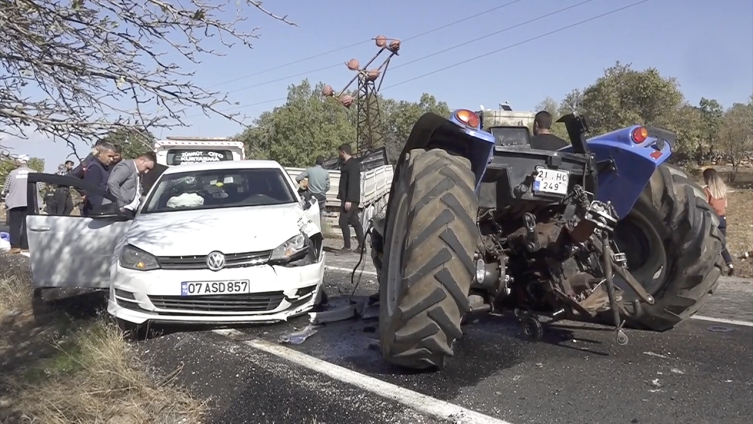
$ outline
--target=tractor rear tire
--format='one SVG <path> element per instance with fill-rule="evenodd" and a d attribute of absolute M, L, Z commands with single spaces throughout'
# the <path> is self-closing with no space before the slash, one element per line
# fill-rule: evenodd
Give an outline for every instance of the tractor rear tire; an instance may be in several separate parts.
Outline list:
<path fill-rule="evenodd" d="M 725 239 L 718 227 L 719 218 L 707 202 L 702 190 L 684 171 L 669 165 L 661 165 L 654 173 L 630 214 L 617 225 L 616 241 L 621 251 L 627 254 L 629 270 L 655 299 L 655 305 L 641 304 L 641 313 L 625 322 L 627 327 L 657 331 L 667 331 L 697 312 L 704 306 L 717 286 L 722 270 L 721 250 Z M 643 242 L 625 244 L 625 240 L 636 240 L 643 237 Z M 650 266 L 651 261 L 662 267 L 657 272 Z M 631 255 L 636 263 L 631 267 Z M 628 287 L 625 293 L 633 293 Z"/>
<path fill-rule="evenodd" d="M 387 212 L 384 242 L 384 266 L 380 279 L 380 316 L 379 329 L 382 355 L 389 362 L 412 369 L 442 368 L 447 357 L 453 356 L 453 343 L 462 337 L 461 320 L 469 308 L 468 295 L 474 274 L 474 253 L 479 243 L 479 234 L 477 226 L 478 201 L 475 192 L 475 179 L 469 160 L 438 149 L 433 150 L 413 149 L 401 163 Z"/>

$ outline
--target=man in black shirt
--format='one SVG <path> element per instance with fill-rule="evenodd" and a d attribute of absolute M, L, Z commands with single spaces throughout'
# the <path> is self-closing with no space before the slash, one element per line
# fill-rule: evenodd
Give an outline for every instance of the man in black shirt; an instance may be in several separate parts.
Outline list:
<path fill-rule="evenodd" d="M 531 138 L 530 143 L 531 148 L 536 149 L 553 151 L 569 145 L 568 142 L 552 134 L 551 135 L 552 115 L 546 111 L 540 111 L 535 115 L 534 126 L 534 137 Z"/>
<path fill-rule="evenodd" d="M 358 217 L 358 207 L 360 200 L 361 193 L 360 184 L 360 163 L 352 157 L 352 147 L 348 144 L 344 144 L 339 147 L 339 156 L 342 162 L 338 194 L 337 198 L 341 201 L 341 206 L 339 220 L 339 225 L 342 231 L 344 243 L 342 251 L 351 251 L 350 226 L 353 226 L 358 240 L 358 251 L 363 250 L 363 246 L 364 236 L 362 227 Z"/>

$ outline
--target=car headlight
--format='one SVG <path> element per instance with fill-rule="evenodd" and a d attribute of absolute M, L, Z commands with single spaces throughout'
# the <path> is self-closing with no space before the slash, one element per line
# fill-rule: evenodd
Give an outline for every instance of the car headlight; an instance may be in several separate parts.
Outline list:
<path fill-rule="evenodd" d="M 306 255 L 308 246 L 306 241 L 306 237 L 302 234 L 298 234 L 285 242 L 273 250 L 272 254 L 270 256 L 270 262 L 275 263 L 283 263 L 298 259 Z"/>
<path fill-rule="evenodd" d="M 121 252 L 119 260 L 120 266 L 127 269 L 145 271 L 159 269 L 160 267 L 156 257 L 142 250 L 130 245 L 126 245 Z"/>

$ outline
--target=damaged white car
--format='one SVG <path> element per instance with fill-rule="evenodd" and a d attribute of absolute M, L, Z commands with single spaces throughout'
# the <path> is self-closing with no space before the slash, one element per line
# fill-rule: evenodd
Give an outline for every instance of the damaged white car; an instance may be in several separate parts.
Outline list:
<path fill-rule="evenodd" d="M 30 215 L 27 219 L 35 295 L 49 287 L 93 287 L 109 289 L 108 311 L 127 327 L 139 326 L 148 322 L 226 324 L 281 321 L 310 311 L 321 298 L 324 263 L 318 204 L 300 199 L 292 180 L 280 165 L 273 161 L 228 161 L 172 167 L 166 170 L 145 198 L 133 220 L 127 220 L 117 213 L 90 217 Z M 95 190 L 80 180 L 64 181 L 83 190 Z M 39 174 L 32 182 L 68 178 Z"/>

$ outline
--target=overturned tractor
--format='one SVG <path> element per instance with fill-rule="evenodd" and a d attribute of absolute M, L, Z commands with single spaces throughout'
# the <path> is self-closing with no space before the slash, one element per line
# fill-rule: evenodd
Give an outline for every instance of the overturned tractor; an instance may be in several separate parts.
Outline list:
<path fill-rule="evenodd" d="M 541 337 L 541 317 L 613 324 L 618 344 L 629 343 L 622 326 L 658 331 L 668 330 L 699 310 L 715 287 L 722 270 L 720 256 L 723 240 L 717 216 L 706 202 L 700 188 L 680 170 L 664 163 L 669 158 L 674 135 L 664 130 L 633 125 L 586 141 L 587 124 L 583 118 L 571 114 L 560 119 L 567 126 L 572 145 L 556 151 L 533 150 L 519 133 L 527 128 L 509 128 L 510 138 L 500 128 L 493 134 L 480 130 L 479 118 L 469 110 L 458 110 L 448 119 L 429 113 L 418 120 L 399 158 L 385 215 L 374 220 L 372 257 L 378 270 L 380 286 L 380 340 L 383 357 L 398 365 L 418 369 L 441 366 L 453 353 L 453 343 L 464 335 L 460 325 L 466 315 L 502 309 L 516 312 L 529 336 Z"/>

